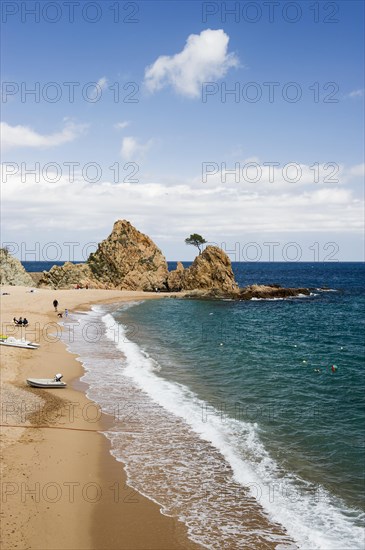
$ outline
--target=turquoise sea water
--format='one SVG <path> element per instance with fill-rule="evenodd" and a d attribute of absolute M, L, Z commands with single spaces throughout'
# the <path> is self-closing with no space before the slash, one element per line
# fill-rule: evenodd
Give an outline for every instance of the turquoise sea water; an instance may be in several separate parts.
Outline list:
<path fill-rule="evenodd" d="M 165 513 L 176 515 L 187 524 L 191 538 L 210 548 L 255 548 L 256 540 L 288 548 L 288 541 L 265 525 L 265 520 L 283 527 L 300 548 L 363 548 L 364 542 L 365 363 L 364 359 L 365 265 L 360 263 L 256 264 L 233 264 L 236 278 L 241 286 L 251 283 L 277 283 L 290 286 L 311 286 L 311 297 L 285 300 L 239 302 L 165 299 L 125 305 L 97 307 L 88 315 L 78 315 L 79 324 L 100 323 L 104 330 L 96 350 L 79 338 L 70 347 L 80 355 L 87 370 L 85 380 L 89 385 L 89 395 L 111 413 L 119 408 L 115 426 L 107 435 L 112 441 L 114 455 L 125 462 L 130 484 L 161 504 Z M 255 526 L 250 530 L 241 513 L 247 487 L 252 498 L 252 510 L 262 515 L 262 531 Z M 127 422 L 136 429 L 127 436 L 121 429 Z"/>

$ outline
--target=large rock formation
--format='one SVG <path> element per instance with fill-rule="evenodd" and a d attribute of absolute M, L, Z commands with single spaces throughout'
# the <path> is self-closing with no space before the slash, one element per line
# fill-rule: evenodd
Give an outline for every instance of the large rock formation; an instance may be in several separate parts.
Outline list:
<path fill-rule="evenodd" d="M 35 286 L 32 278 L 26 271 L 20 261 L 10 255 L 7 249 L 1 248 L 0 251 L 0 282 L 1 284 L 17 286 Z"/>
<path fill-rule="evenodd" d="M 161 251 L 150 238 L 137 230 L 126 219 L 115 222 L 112 232 L 109 237 L 100 243 L 96 252 L 90 255 L 88 262 L 93 278 L 107 288 L 115 288 L 131 290 L 141 290 L 146 291 L 165 290 L 168 273 L 167 262 Z"/>
<path fill-rule="evenodd" d="M 179 262 L 176 270 L 169 274 L 165 258 L 159 249 L 150 238 L 137 230 L 126 219 L 115 222 L 112 232 L 109 237 L 100 243 L 95 253 L 91 254 L 86 264 L 74 264 L 67 262 L 62 266 L 53 266 L 49 272 L 44 272 L 39 282 L 39 286 L 50 286 L 54 288 L 71 288 L 77 286 L 93 288 L 101 288 L 151 291 L 162 290 L 176 291 L 197 289 L 206 291 L 233 292 L 238 292 L 238 287 L 235 281 L 230 261 L 227 255 L 219 248 L 209 245 L 202 254 L 198 256 L 189 268 L 184 269 L 183 265 Z"/>
<path fill-rule="evenodd" d="M 238 286 L 235 280 L 230 259 L 224 251 L 215 246 L 207 246 L 203 253 L 196 257 L 192 265 L 184 269 L 181 263 L 178 263 L 177 269 L 169 274 L 168 279 L 168 286 L 170 290 L 178 291 L 183 290 L 208 290 L 212 291 L 217 290 L 221 292 L 238 292 Z"/>
<path fill-rule="evenodd" d="M 39 287 L 65 288 L 65 289 L 74 288 L 78 285 L 83 288 L 87 286 L 90 288 L 105 288 L 96 281 L 94 279 L 90 267 L 86 264 L 74 264 L 70 262 L 67 262 L 61 266 L 54 265 L 49 272 L 44 271 L 38 283 Z"/>

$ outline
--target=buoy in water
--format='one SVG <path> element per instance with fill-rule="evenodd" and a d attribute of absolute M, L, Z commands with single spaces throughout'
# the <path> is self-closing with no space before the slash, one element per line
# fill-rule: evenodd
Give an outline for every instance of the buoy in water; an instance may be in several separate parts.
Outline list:
<path fill-rule="evenodd" d="M 337 370 L 337 366 L 336 365 L 332 365 L 331 368 L 332 373 L 335 373 Z"/>

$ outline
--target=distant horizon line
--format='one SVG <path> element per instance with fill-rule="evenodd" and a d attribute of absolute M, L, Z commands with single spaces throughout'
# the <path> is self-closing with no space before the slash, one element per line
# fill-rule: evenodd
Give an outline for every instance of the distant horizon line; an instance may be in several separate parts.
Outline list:
<path fill-rule="evenodd" d="M 273 261 L 269 260 L 247 261 L 231 261 L 232 264 L 246 264 L 269 263 L 298 264 L 304 263 L 311 264 L 317 264 L 319 263 L 324 264 L 347 263 L 365 263 L 365 260 L 338 260 L 316 261 L 307 260 L 293 261 L 277 260 Z M 55 266 L 58 262 L 63 264 L 67 262 L 74 263 L 85 263 L 88 261 L 86 260 L 25 260 L 18 260 L 22 263 L 54 263 Z M 168 262 L 178 262 L 185 263 L 192 262 L 195 260 L 165 260 Z"/>

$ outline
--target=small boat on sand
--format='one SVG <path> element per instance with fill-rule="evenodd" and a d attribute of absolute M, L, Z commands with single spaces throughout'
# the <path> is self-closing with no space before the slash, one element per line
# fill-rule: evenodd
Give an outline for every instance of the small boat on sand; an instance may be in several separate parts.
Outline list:
<path fill-rule="evenodd" d="M 36 349 L 41 346 L 40 345 L 40 344 L 32 342 L 28 340 L 22 339 L 15 339 L 17 338 L 11 336 L 9 337 L 1 335 L 0 340 L 0 344 L 3 345 L 10 347 L 17 347 L 29 349 Z"/>
<path fill-rule="evenodd" d="M 56 374 L 54 378 L 52 379 L 42 379 L 28 378 L 26 381 L 29 386 L 37 388 L 63 388 L 67 386 L 67 384 L 66 383 L 61 381 L 61 380 L 63 376 L 62 374 Z"/>

